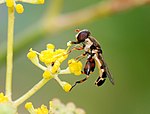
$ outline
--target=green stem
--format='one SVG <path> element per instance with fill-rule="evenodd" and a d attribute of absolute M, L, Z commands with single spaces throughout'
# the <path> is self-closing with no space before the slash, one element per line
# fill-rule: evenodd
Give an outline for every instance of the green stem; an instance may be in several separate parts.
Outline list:
<path fill-rule="evenodd" d="M 11 101 L 12 86 L 12 76 L 13 62 L 13 42 L 14 28 L 14 8 L 8 8 L 8 32 L 7 47 L 7 59 L 6 74 L 6 91 L 5 89 L 6 95 L 9 99 Z"/>
<path fill-rule="evenodd" d="M 51 79 L 44 79 L 44 78 L 34 86 L 32 87 L 34 88 L 32 88 L 25 94 L 15 101 L 14 100 L 14 104 L 16 107 L 20 105 L 21 104 L 35 93 L 49 81 Z"/>

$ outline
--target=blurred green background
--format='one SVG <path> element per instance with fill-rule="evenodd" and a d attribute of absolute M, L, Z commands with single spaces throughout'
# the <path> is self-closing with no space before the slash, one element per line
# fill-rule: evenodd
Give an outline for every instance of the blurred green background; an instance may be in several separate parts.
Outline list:
<path fill-rule="evenodd" d="M 88 23 L 66 29 L 66 30 L 55 33 L 57 34 L 48 35 L 40 41 L 28 46 L 27 48 L 23 50 L 21 54 L 17 56 L 14 62 L 13 77 L 13 99 L 16 99 L 26 92 L 35 84 L 41 79 L 42 71 L 31 63 L 27 58 L 26 55 L 31 47 L 35 50 L 40 51 L 44 49 L 47 43 L 52 43 L 58 48 L 66 48 L 66 42 L 70 40 L 75 40 L 75 33 L 74 31 L 76 28 L 83 29 L 85 28 L 91 31 L 93 36 L 97 38 L 101 45 L 103 50 L 103 54 L 115 81 L 115 85 L 114 86 L 110 83 L 108 78 L 105 84 L 101 87 L 96 87 L 94 83 L 98 76 L 98 72 L 97 67 L 95 72 L 91 76 L 89 80 L 83 84 L 77 86 L 69 93 L 65 93 L 55 80 L 50 81 L 41 89 L 27 101 L 32 101 L 32 102 L 36 108 L 42 104 L 48 105 L 48 101 L 54 98 L 59 98 L 62 102 L 66 103 L 70 101 L 74 102 L 76 106 L 85 109 L 87 114 L 150 114 L 150 71 L 150 26 L 150 5 L 144 5 L 146 6 L 139 7 L 125 11 L 109 16 L 99 19 L 97 19 Z M 25 11 L 22 15 L 16 14 L 15 23 L 15 36 L 27 28 L 35 23 L 40 17 L 44 15 L 45 10 L 48 5 L 38 5 L 24 4 Z M 6 46 L 7 30 L 7 9 L 5 5 L 0 5 L 0 54 Z M 98 2 L 100 0 L 88 0 L 84 1 L 78 0 L 65 0 L 63 5 L 62 14 L 68 12 L 75 11 L 84 7 L 89 6 Z M 5 64 L 0 69 L 0 91 L 4 91 L 5 81 Z M 77 77 L 73 75 L 65 75 L 60 77 L 61 79 L 69 82 L 73 84 L 75 81 L 80 79 L 84 77 L 84 75 Z M 20 114 L 29 114 L 24 108 L 24 104 L 19 107 Z M 66 64 L 65 61 L 62 67 L 65 68 Z M 15 38 L 16 43 L 19 39 Z M 70 56 L 74 57 L 73 54 Z"/>

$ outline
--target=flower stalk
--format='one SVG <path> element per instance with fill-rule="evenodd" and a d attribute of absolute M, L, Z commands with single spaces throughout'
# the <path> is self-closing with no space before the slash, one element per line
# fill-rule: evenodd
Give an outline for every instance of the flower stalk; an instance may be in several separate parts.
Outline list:
<path fill-rule="evenodd" d="M 21 97 L 15 101 L 14 100 L 14 104 L 16 107 L 20 105 L 21 104 L 35 93 L 49 81 L 49 79 L 44 79 L 44 78 L 34 86 L 32 87 L 34 88 L 32 88 L 25 94 Z"/>
<path fill-rule="evenodd" d="M 14 31 L 14 7 L 9 7 L 8 10 L 8 34 L 7 38 L 8 36 L 7 41 L 7 58 L 6 73 L 6 88 L 5 93 L 6 91 L 6 96 L 8 96 L 8 98 L 11 102 L 12 87 L 12 77 L 13 61 L 13 37 L 14 33 L 13 35 Z"/>

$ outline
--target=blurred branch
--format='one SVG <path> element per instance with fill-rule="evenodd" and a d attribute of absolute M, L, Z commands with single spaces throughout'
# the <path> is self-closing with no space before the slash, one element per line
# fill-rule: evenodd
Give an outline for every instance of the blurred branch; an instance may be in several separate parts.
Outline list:
<path fill-rule="evenodd" d="M 45 17 L 51 19 L 49 18 L 54 17 L 58 15 L 59 15 L 62 9 L 63 4 L 64 0 L 50 0 L 52 1 L 48 4 L 50 4 L 46 11 L 45 16 Z"/>
<path fill-rule="evenodd" d="M 18 55 L 24 48 L 29 47 L 31 47 L 28 45 L 32 45 L 36 42 L 40 40 L 49 33 L 53 33 L 57 32 L 61 30 L 64 30 L 68 28 L 86 23 L 90 22 L 88 21 L 93 21 L 94 19 L 99 18 L 99 19 L 113 14 L 133 8 L 141 6 L 150 3 L 150 0 L 112 0 L 100 2 L 95 4 L 95 5 L 87 7 L 78 11 L 68 13 L 68 14 L 59 15 L 60 11 L 60 9 L 59 9 L 62 4 L 62 0 L 61 1 L 57 0 L 53 0 L 54 5 L 50 5 L 52 6 L 52 9 L 49 10 L 52 11 L 49 15 L 47 11 L 46 15 L 39 21 L 41 22 L 36 23 L 36 30 L 34 26 L 30 32 L 26 32 L 26 34 L 20 35 L 19 40 L 20 38 L 22 39 L 19 43 L 17 40 L 17 42 L 14 49 L 14 55 Z M 6 55 L 6 52 L 3 52 L 0 56 L 0 67 L 4 64 Z M 59 7 L 57 7 L 57 4 L 59 4 Z"/>
<path fill-rule="evenodd" d="M 45 26 L 46 29 L 51 30 L 51 28 L 55 29 L 55 31 L 61 30 L 65 28 L 67 28 L 78 25 L 82 24 L 87 23 L 90 21 L 95 20 L 93 19 L 99 18 L 99 19 L 113 14 L 133 8 L 144 5 L 150 3 L 150 0 L 110 0 L 112 1 L 108 0 L 110 1 L 102 1 L 92 6 L 88 7 L 85 8 L 78 11 L 72 12 L 67 14 L 61 15 L 55 18 L 50 22 L 46 21 Z"/>

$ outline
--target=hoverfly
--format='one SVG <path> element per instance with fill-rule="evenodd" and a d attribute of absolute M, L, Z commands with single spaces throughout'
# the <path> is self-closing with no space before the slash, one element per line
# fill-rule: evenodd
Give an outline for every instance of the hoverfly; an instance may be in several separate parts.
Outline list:
<path fill-rule="evenodd" d="M 75 82 L 75 83 L 72 87 L 71 89 L 76 86 L 76 84 L 84 82 L 89 78 L 90 73 L 92 73 L 93 72 L 95 68 L 95 64 L 97 64 L 99 71 L 99 76 L 97 80 L 95 81 L 95 85 L 100 86 L 105 82 L 107 76 L 108 77 L 110 81 L 114 86 L 114 81 L 112 77 L 106 64 L 102 55 L 102 50 L 100 45 L 98 41 L 93 37 L 91 35 L 90 31 L 86 29 L 81 30 L 77 29 L 76 31 L 78 32 L 75 37 L 76 37 L 76 41 L 74 41 L 70 42 L 77 45 L 82 44 L 82 46 L 80 45 L 80 47 L 75 47 L 70 51 L 75 50 L 84 50 L 84 53 L 75 59 L 77 59 L 77 60 L 82 57 L 83 59 L 83 57 L 87 57 L 87 59 L 84 69 L 83 74 L 86 74 L 86 78 L 83 79 Z"/>

